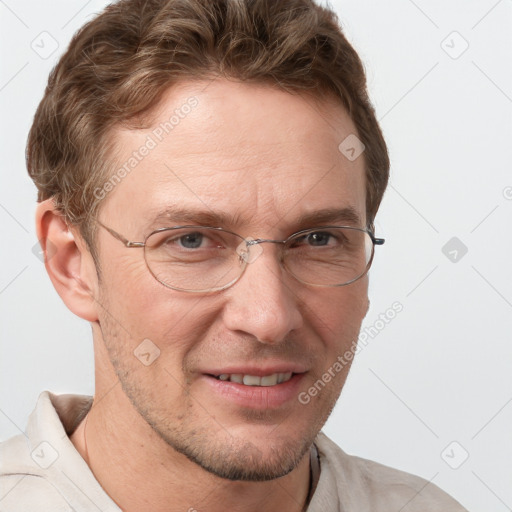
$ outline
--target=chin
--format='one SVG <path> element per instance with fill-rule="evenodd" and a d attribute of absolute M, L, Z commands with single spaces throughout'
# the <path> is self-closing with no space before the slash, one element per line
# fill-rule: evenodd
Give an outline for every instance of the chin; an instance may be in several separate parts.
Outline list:
<path fill-rule="evenodd" d="M 205 440 L 201 442 L 182 444 L 178 445 L 175 441 L 171 446 L 206 471 L 220 478 L 232 481 L 261 482 L 277 479 L 286 475 L 295 469 L 309 450 L 312 442 L 306 441 L 295 441 L 289 440 L 285 442 L 271 444 L 267 441 L 261 448 L 254 442 L 232 438 L 231 441 L 217 439 L 215 440 Z"/>
<path fill-rule="evenodd" d="M 207 472 L 220 478 L 232 481 L 260 482 L 272 480 L 282 477 L 294 470 L 308 453 L 318 430 L 309 426 L 304 429 L 296 428 L 290 431 L 291 425 L 241 425 L 231 428 L 205 421 L 196 421 L 177 423 L 149 417 L 143 413 L 143 417 L 156 433 L 172 450 L 181 454 Z"/>

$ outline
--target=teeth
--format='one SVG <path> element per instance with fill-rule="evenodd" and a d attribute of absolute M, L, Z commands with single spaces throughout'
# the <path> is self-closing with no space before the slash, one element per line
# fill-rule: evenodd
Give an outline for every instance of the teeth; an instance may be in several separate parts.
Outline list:
<path fill-rule="evenodd" d="M 244 375 L 243 379 L 243 383 L 244 385 L 255 386 L 260 386 L 261 384 L 261 377 L 248 375 Z"/>
<path fill-rule="evenodd" d="M 288 381 L 291 378 L 292 374 L 291 372 L 286 372 L 288 373 L 279 373 L 277 383 L 280 383 Z"/>
<path fill-rule="evenodd" d="M 272 386 L 277 384 L 278 382 L 279 374 L 272 374 L 272 375 L 261 377 L 261 380 L 260 385 L 263 386 Z"/>
<path fill-rule="evenodd" d="M 218 379 L 222 381 L 229 381 L 250 386 L 265 386 L 263 387 L 273 386 L 288 381 L 292 376 L 292 372 L 287 372 L 285 373 L 276 373 L 262 377 L 258 376 L 238 374 L 222 374 L 218 376 Z"/>

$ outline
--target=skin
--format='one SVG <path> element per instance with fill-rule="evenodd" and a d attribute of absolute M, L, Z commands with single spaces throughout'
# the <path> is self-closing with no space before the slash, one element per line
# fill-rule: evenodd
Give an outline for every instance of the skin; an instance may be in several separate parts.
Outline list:
<path fill-rule="evenodd" d="M 96 242 L 102 274 L 99 280 L 90 252 L 74 227 L 67 226 L 49 199 L 38 206 L 37 225 L 39 239 L 50 239 L 56 250 L 45 264 L 56 289 L 70 310 L 92 324 L 95 355 L 95 394 L 92 410 L 70 438 L 105 490 L 124 511 L 232 510 L 237 511 L 303 511 L 309 486 L 309 448 L 328 417 L 342 389 L 349 365 L 305 406 L 295 396 L 278 407 L 256 409 L 242 406 L 212 391 L 203 372 L 232 365 L 250 365 L 264 370 L 277 363 L 293 364 L 303 370 L 298 392 L 307 390 L 356 340 L 368 305 L 368 277 L 341 288 L 316 288 L 299 283 L 280 266 L 275 244 L 262 244 L 263 251 L 234 286 L 213 294 L 192 294 L 164 288 L 147 270 L 142 249 L 128 249 L 103 229 L 99 229 Z M 151 221 L 156 211 L 173 205 L 231 214 L 235 222 L 222 226 L 246 237 L 280 239 L 307 227 L 296 221 L 303 214 L 326 208 L 352 207 L 359 215 L 361 227 L 365 227 L 365 178 L 363 157 L 351 162 L 337 150 L 341 140 L 357 130 L 339 102 L 324 96 L 321 100 L 260 85 L 218 79 L 212 82 L 185 82 L 169 90 L 154 113 L 151 126 L 143 130 L 118 129 L 111 134 L 121 166 L 163 120 L 193 95 L 199 103 L 103 200 L 99 220 L 132 241 L 142 241 L 153 229 L 177 224 L 166 220 L 154 225 Z M 160 355 L 149 367 L 142 364 L 133 354 L 143 339 L 150 339 L 160 350 Z"/>

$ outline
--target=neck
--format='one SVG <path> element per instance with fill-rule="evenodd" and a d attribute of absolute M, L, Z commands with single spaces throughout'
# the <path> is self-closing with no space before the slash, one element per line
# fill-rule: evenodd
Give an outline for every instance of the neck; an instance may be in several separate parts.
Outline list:
<path fill-rule="evenodd" d="M 118 383 L 112 389 L 111 384 L 97 389 L 93 406 L 71 438 L 77 449 L 89 466 L 98 481 L 109 495 L 124 512 L 133 512 L 150 509 L 154 512 L 195 511 L 206 510 L 213 512 L 229 510 L 240 512 L 248 512 L 264 510 L 268 512 L 281 511 L 299 512 L 305 509 L 310 483 L 309 453 L 304 457 L 296 468 L 286 476 L 268 482 L 246 482 L 225 480 L 208 472 L 175 450 L 162 440 L 134 409 Z"/>

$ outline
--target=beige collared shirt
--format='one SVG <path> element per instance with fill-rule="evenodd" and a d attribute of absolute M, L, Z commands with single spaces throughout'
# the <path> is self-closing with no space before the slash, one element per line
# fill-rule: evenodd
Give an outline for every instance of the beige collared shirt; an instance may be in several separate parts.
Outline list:
<path fill-rule="evenodd" d="M 89 409 L 92 403 L 92 397 L 76 395 L 54 395 L 46 391 L 40 395 L 35 409 L 30 416 L 25 434 L 21 434 L 0 443 L 0 512 L 122 512 L 103 489 L 69 438 Z M 433 484 L 413 475 L 384 466 L 375 462 L 348 455 L 321 432 L 315 441 L 319 462 L 319 476 L 307 512 L 468 512 L 461 505 Z"/>

